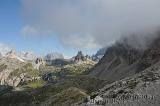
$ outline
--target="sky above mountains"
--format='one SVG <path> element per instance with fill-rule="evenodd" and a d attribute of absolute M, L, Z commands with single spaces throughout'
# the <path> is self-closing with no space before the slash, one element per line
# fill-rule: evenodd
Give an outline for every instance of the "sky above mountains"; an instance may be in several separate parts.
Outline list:
<path fill-rule="evenodd" d="M 88 54 L 92 54 L 98 49 L 102 47 L 110 44 L 121 37 L 123 35 L 130 33 L 136 32 L 141 30 L 145 30 L 152 29 L 159 26 L 160 22 L 160 12 L 159 14 L 160 6 L 160 1 L 158 0 L 122 0 L 123 1 L 117 0 L 0 0 L 0 42 L 8 45 L 20 51 L 33 51 L 37 53 L 44 54 L 50 52 L 60 52 L 68 56 L 74 56 L 78 50 L 81 50 Z"/>
<path fill-rule="evenodd" d="M 61 43 L 57 37 L 45 34 L 45 36 L 40 36 L 32 34 L 24 34 L 24 32 L 23 31 L 26 24 L 22 17 L 22 1 L 20 0 L 1 0 L 0 3 L 0 44 L 8 46 L 19 51 L 32 51 L 38 54 L 42 54 L 43 55 L 52 52 L 58 52 L 62 53 L 66 56 L 72 56 L 76 54 L 78 50 L 82 50 L 85 52 L 83 53 L 91 54 L 95 52 L 96 50 L 97 49 L 92 49 L 88 50 L 87 48 L 74 48 L 63 45 Z"/>

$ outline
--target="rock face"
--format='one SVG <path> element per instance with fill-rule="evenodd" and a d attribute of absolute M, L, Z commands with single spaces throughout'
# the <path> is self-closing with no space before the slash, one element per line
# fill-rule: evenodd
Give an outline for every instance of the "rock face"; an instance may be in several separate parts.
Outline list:
<path fill-rule="evenodd" d="M 19 52 L 18 56 L 23 59 L 26 60 L 32 61 L 36 59 L 38 57 L 32 52 Z"/>
<path fill-rule="evenodd" d="M 86 58 L 83 54 L 82 51 L 78 51 L 77 55 L 74 57 L 74 62 L 81 62 L 86 60 Z"/>
<path fill-rule="evenodd" d="M 104 79 L 110 81 L 116 81 L 135 74 L 140 72 L 154 64 L 160 60 L 160 36 L 158 35 L 152 42 L 148 44 L 148 48 L 144 49 L 138 49 L 128 44 L 126 40 L 123 42 L 118 42 L 108 48 L 104 56 L 99 62 L 93 69 L 93 71 L 89 74 L 95 76 L 101 79 Z"/>
<path fill-rule="evenodd" d="M 130 77 L 128 77 L 122 80 L 117 81 L 113 83 L 107 85 L 98 91 L 91 94 L 87 99 L 88 99 L 87 102 L 82 105 L 83 106 L 101 105 L 112 106 L 159 106 L 159 101 L 160 97 L 159 95 L 160 91 L 159 86 L 160 88 L 160 62 L 159 62 L 155 64 L 141 72 Z M 98 101 L 97 99 L 98 97 Z"/>
<path fill-rule="evenodd" d="M 64 56 L 62 54 L 58 53 L 49 53 L 51 54 L 48 54 L 45 56 L 45 60 L 49 61 L 52 60 L 60 59 L 64 59 Z"/>
<path fill-rule="evenodd" d="M 0 85 L 5 85 L 7 81 L 9 75 L 11 71 L 7 70 L 4 70 L 0 72 Z"/>
<path fill-rule="evenodd" d="M 141 57 L 141 51 L 139 51 L 133 48 L 128 45 L 119 43 L 116 43 L 116 44 L 108 48 L 107 51 L 104 56 L 99 62 L 93 69 L 93 70 L 90 74 L 95 76 L 101 79 L 103 79 L 111 81 L 115 81 L 134 74 L 137 72 L 135 70 L 137 66 L 139 58 Z"/>
<path fill-rule="evenodd" d="M 106 53 L 107 47 L 103 47 L 105 48 L 100 48 L 102 49 L 98 50 L 96 54 L 92 56 L 92 60 L 95 61 L 99 61 L 104 55 Z"/>
<path fill-rule="evenodd" d="M 0 51 L 1 57 L 6 57 L 17 58 L 23 60 L 35 60 L 37 56 L 33 53 L 31 52 L 17 52 L 14 50 L 10 48 L 4 44 L 1 44 L 0 42 Z"/>
<path fill-rule="evenodd" d="M 39 74 L 38 70 L 34 70 L 34 69 L 31 63 L 30 64 L 22 62 L 17 59 L 12 58 L 8 58 L 4 57 L 5 58 L 1 58 L 0 61 L 0 85 L 5 85 L 12 86 L 16 87 L 17 86 L 21 83 L 28 82 L 26 81 L 31 81 L 39 79 Z"/>
<path fill-rule="evenodd" d="M 19 57 L 15 51 L 12 50 L 10 51 L 7 53 L 6 53 L 5 57 L 9 58 L 16 59 L 22 62 L 26 62 L 21 58 Z"/>
<path fill-rule="evenodd" d="M 45 60 L 44 62 L 43 58 L 37 58 L 34 63 L 35 70 L 36 69 L 40 70 L 39 69 L 39 68 L 41 65 L 45 65 Z"/>
<path fill-rule="evenodd" d="M 59 53 L 49 53 L 51 54 L 47 54 L 45 57 L 46 64 L 54 66 L 63 66 L 70 63 L 70 61 L 63 58 L 65 57 L 61 54 Z"/>
<path fill-rule="evenodd" d="M 20 59 L 23 60 L 35 60 L 37 56 L 33 53 L 31 52 L 17 52 L 4 44 L 1 44 L 0 42 L 0 51 L 1 57 L 8 57 L 6 56 L 10 57 L 14 58 L 12 57 L 16 58 L 15 57 Z"/>
<path fill-rule="evenodd" d="M 10 58 L 2 58 L 0 64 L 0 85 L 4 85 L 15 86 L 19 85 L 17 84 L 19 81 L 19 79 L 15 78 L 14 79 L 10 78 L 9 77 L 11 72 L 15 70 L 15 69 L 20 67 L 23 66 L 23 63 L 20 61 L 16 59 Z"/>

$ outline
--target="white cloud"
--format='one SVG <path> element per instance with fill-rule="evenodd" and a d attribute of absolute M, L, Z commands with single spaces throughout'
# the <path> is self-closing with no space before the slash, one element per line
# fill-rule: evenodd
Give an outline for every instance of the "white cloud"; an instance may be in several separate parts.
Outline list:
<path fill-rule="evenodd" d="M 0 52 L 3 57 L 6 53 L 7 53 L 12 50 L 9 46 L 2 43 L 0 43 Z"/>
<path fill-rule="evenodd" d="M 23 34 L 30 35 L 34 34 L 41 35 L 45 35 L 55 33 L 63 44 L 66 44 L 73 47 L 90 48 L 94 48 L 105 45 L 119 38 L 123 33 L 134 32 L 138 30 L 143 30 L 150 29 L 156 27 L 160 25 L 160 12 L 159 14 L 160 6 L 160 0 L 22 0 L 22 9 L 23 19 L 26 25 L 29 25 L 23 28 Z"/>
<path fill-rule="evenodd" d="M 31 26 L 26 25 L 28 26 L 25 26 L 22 30 L 22 34 L 25 35 L 38 35 L 38 32 L 40 32 L 33 27 Z"/>
<path fill-rule="evenodd" d="M 65 37 L 60 38 L 65 45 L 72 47 L 79 48 L 77 49 L 86 48 L 90 48 L 91 49 L 98 48 L 101 46 L 97 44 L 94 40 L 92 36 L 87 35 L 83 36 L 79 35 L 70 35 Z"/>

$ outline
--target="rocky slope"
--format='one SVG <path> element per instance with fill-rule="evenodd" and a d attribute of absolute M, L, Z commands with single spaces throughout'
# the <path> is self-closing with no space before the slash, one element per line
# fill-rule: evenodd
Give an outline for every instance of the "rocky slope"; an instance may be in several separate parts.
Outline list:
<path fill-rule="evenodd" d="M 22 62 L 25 62 L 25 60 L 24 60 L 20 57 L 19 57 L 15 51 L 11 50 L 12 51 L 7 52 L 5 56 L 4 57 L 15 59 L 16 59 Z"/>
<path fill-rule="evenodd" d="M 113 81 L 121 79 L 128 76 L 133 75 L 136 73 L 136 69 L 139 59 L 140 58 L 142 54 L 141 51 L 138 50 L 126 44 L 121 43 L 117 43 L 107 49 L 107 51 L 104 56 L 99 62 L 93 69 L 91 73 L 90 74 L 95 76 L 101 79 L 110 80 L 108 81 Z"/>
<path fill-rule="evenodd" d="M 131 76 L 145 69 L 159 61 L 160 45 L 159 43 L 160 39 L 160 35 L 157 35 L 157 36 L 152 42 L 148 43 L 147 48 L 143 49 L 139 49 L 137 46 L 137 48 L 129 44 L 129 40 L 126 40 L 126 39 L 122 42 L 118 42 L 114 44 L 110 47 L 107 50 L 104 56 L 100 61 L 93 69 L 93 71 L 89 74 L 95 76 L 101 79 L 104 79 L 110 81 L 114 81 L 119 80 L 126 77 Z"/>
<path fill-rule="evenodd" d="M 21 83 L 23 83 L 27 81 L 31 81 L 35 79 L 38 79 L 39 78 L 39 74 L 38 70 L 34 69 L 31 63 L 29 63 L 23 62 L 19 60 L 14 58 L 4 57 L 5 58 L 1 58 L 0 61 L 0 85 L 7 85 L 16 87 L 17 86 Z"/>
<path fill-rule="evenodd" d="M 89 106 L 100 105 L 119 106 L 159 106 L 160 101 L 160 94 L 159 96 L 160 91 L 159 86 L 160 88 L 160 62 L 159 62 L 154 65 L 146 69 L 142 72 L 138 74 L 136 74 L 130 77 L 128 77 L 122 80 L 117 81 L 113 83 L 109 84 L 105 86 L 101 89 L 96 92 L 93 93 L 87 98 L 86 103 L 82 103 L 81 105 Z"/>
<path fill-rule="evenodd" d="M 98 61 L 104 56 L 105 52 L 106 54 L 107 47 L 105 47 L 100 49 L 99 49 L 96 54 L 91 57 L 93 59 L 91 60 Z"/>
<path fill-rule="evenodd" d="M 78 51 L 77 55 L 71 59 L 74 60 L 72 61 L 79 63 L 77 62 L 82 62 L 86 60 L 87 59 L 82 52 L 83 51 Z"/>
<path fill-rule="evenodd" d="M 160 97 L 159 93 L 160 81 L 160 42 L 160 36 L 159 34 L 151 41 L 153 42 L 148 43 L 148 47 L 144 49 L 139 49 L 132 46 L 125 42 L 119 42 L 115 44 L 108 48 L 106 53 L 105 54 L 105 55 L 100 61 L 93 69 L 93 70 L 90 74 L 90 75 L 95 76 L 100 79 L 104 79 L 108 81 L 112 84 L 108 84 L 101 89 L 96 92 L 94 92 L 89 96 L 86 99 L 85 103 L 80 104 L 83 106 L 85 105 L 90 106 L 102 105 L 117 106 L 159 106 L 160 100 L 159 102 Z"/>
<path fill-rule="evenodd" d="M 25 89 L 20 91 L 13 91 L 7 92 L 1 95 L 0 98 L 0 102 L 3 106 L 7 106 L 10 104 L 13 106 L 21 106 L 19 105 L 26 106 L 24 105 L 31 106 L 53 106 L 51 105 L 58 106 L 70 106 L 80 101 L 82 101 L 92 92 L 102 87 L 105 85 L 105 81 L 100 80 L 93 77 L 91 77 L 85 74 L 87 72 L 88 74 L 89 69 L 93 67 L 95 63 L 94 61 L 84 61 L 80 63 L 74 63 L 66 65 L 62 67 L 50 66 L 45 66 L 43 67 L 38 71 L 43 73 L 43 80 L 45 81 L 36 81 L 30 82 L 25 85 L 24 84 Z M 33 73 L 29 75 L 38 75 Z M 20 72 L 18 75 L 20 74 L 21 70 L 17 71 L 16 72 Z M 35 69 L 34 71 L 30 71 L 32 72 L 36 72 Z M 21 72 L 24 72 L 25 74 L 25 69 L 24 71 Z M 28 88 L 25 87 L 30 87 Z M 16 73 L 15 73 L 14 77 Z"/>
<path fill-rule="evenodd" d="M 35 60 L 38 56 L 37 56 L 32 52 L 21 52 L 17 53 L 18 57 L 22 58 L 24 60 L 31 61 Z"/>

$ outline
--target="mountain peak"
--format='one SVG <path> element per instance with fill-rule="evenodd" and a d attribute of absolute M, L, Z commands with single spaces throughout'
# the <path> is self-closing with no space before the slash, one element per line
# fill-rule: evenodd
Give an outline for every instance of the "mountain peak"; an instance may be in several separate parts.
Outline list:
<path fill-rule="evenodd" d="M 64 59 L 64 58 L 63 54 L 57 53 L 58 52 L 53 52 L 51 53 L 50 53 L 45 56 L 45 60 L 51 60 L 60 59 Z"/>

